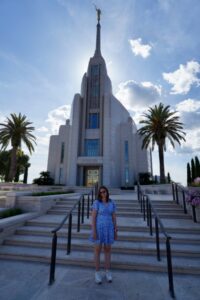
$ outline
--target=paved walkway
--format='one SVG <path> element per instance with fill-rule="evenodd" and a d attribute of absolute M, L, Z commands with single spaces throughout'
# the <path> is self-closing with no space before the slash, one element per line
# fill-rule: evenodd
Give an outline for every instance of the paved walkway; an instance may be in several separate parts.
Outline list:
<path fill-rule="evenodd" d="M 104 281 L 102 285 L 96 285 L 94 282 L 94 270 L 74 267 L 61 266 L 57 266 L 56 271 L 56 281 L 52 286 L 48 286 L 49 270 L 49 266 L 44 264 L 35 263 L 0 260 L 0 299 L 3 300 L 88 300 L 149 300 L 166 300 L 171 299 L 168 289 L 168 279 L 166 274 L 145 272 L 125 271 L 113 271 L 113 283 L 108 283 Z M 181 300 L 200 300 L 200 290 L 199 286 L 200 280 L 197 276 L 183 275 L 174 275 L 174 284 L 176 299 Z M 138 220 L 131 219 L 127 220 L 136 224 Z M 127 219 L 121 218 L 120 223 L 124 224 Z M 199 224 L 192 223 L 192 226 L 199 227 Z M 117 194 L 114 199 L 121 198 Z M 163 198 L 167 196 L 162 196 L 162 200 L 168 200 Z M 167 220 L 165 225 L 169 225 Z M 185 225 L 188 226 L 187 220 Z M 127 198 L 132 197 L 127 195 Z"/>
<path fill-rule="evenodd" d="M 0 261 L 0 300 L 7 300 L 89 300 L 135 300 L 146 300 L 150 299 L 157 300 L 164 300 L 171 299 L 168 290 L 168 280 L 166 275 L 162 274 L 138 272 L 118 271 L 113 271 L 113 283 L 108 283 L 104 280 L 103 285 L 98 285 L 94 283 L 94 271 L 91 269 L 81 269 L 73 267 L 64 267 L 58 266 L 56 270 L 56 281 L 52 286 L 48 286 L 48 281 L 49 267 L 43 264 L 5 261 Z M 179 275 L 174 277 L 174 283 L 175 287 L 176 299 L 181 300 L 200 300 L 199 278 L 191 276 L 181 276 Z"/>

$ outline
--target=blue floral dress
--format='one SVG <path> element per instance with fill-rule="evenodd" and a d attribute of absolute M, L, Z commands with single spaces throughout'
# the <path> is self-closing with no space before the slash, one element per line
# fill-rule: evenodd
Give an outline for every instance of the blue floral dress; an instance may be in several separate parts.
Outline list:
<path fill-rule="evenodd" d="M 97 210 L 96 225 L 97 236 L 97 240 L 92 239 L 92 232 L 91 234 L 90 241 L 91 241 L 96 244 L 103 244 L 108 245 L 113 244 L 114 240 L 114 226 L 113 222 L 112 215 L 116 210 L 116 206 L 114 202 L 110 199 L 109 200 L 106 204 L 98 200 L 95 200 L 92 206 L 92 210 Z"/>

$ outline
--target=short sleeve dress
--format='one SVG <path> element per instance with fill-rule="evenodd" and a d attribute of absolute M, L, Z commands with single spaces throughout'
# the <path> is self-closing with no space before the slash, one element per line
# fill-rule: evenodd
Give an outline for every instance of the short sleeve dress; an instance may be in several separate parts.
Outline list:
<path fill-rule="evenodd" d="M 96 244 L 101 244 L 110 245 L 114 243 L 114 226 L 113 222 L 112 215 L 116 210 L 116 206 L 114 202 L 110 199 L 109 200 L 106 204 L 98 200 L 95 200 L 92 206 L 92 210 L 97 210 L 96 228 L 97 234 L 97 240 L 92 239 L 92 232 L 91 234 L 90 241 L 91 241 Z"/>

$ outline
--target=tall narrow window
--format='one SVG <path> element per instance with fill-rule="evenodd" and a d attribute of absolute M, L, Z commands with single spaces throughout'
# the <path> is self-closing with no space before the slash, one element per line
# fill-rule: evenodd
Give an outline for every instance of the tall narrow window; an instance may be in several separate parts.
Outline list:
<path fill-rule="evenodd" d="M 100 75 L 99 74 L 99 65 L 92 65 L 91 68 L 91 75 L 92 77 Z"/>
<path fill-rule="evenodd" d="M 99 108 L 99 104 L 100 90 L 100 65 L 93 65 L 91 66 L 91 70 L 90 77 L 91 75 L 90 84 L 90 102 L 89 107 L 92 108 Z"/>
<path fill-rule="evenodd" d="M 129 152 L 128 145 L 128 141 L 125 141 L 124 146 L 124 159 L 127 164 L 129 160 Z"/>
<path fill-rule="evenodd" d="M 97 139 L 86 139 L 85 142 L 85 156 L 99 156 L 99 140 Z"/>
<path fill-rule="evenodd" d="M 125 184 L 128 184 L 129 182 L 129 168 L 127 167 L 125 167 Z"/>
<path fill-rule="evenodd" d="M 91 129 L 99 128 L 99 113 L 89 113 L 89 126 L 87 126 Z"/>
<path fill-rule="evenodd" d="M 60 159 L 60 163 L 63 163 L 64 159 L 64 152 L 65 144 L 66 143 L 62 142 L 61 147 L 61 152 Z"/>
<path fill-rule="evenodd" d="M 59 173 L 59 184 L 62 183 L 63 175 L 63 168 L 60 168 Z"/>

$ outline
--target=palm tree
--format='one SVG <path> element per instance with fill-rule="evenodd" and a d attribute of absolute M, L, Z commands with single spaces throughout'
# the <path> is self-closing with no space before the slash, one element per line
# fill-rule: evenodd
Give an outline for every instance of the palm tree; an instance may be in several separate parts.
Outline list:
<path fill-rule="evenodd" d="M 11 159 L 9 172 L 8 179 L 10 181 L 12 181 L 15 176 L 16 172 L 17 158 L 17 152 L 21 147 L 22 142 L 26 145 L 30 153 L 31 154 L 34 149 L 33 143 L 37 144 L 36 143 L 35 140 L 36 140 L 35 136 L 31 133 L 35 128 L 31 126 L 32 122 L 29 122 L 26 117 L 26 116 L 19 113 L 19 115 L 13 114 L 12 113 L 10 118 L 7 117 L 7 119 L 6 123 L 0 123 L 1 128 L 0 129 L 0 139 L 1 149 L 3 150 L 7 148 L 10 142 L 12 147 L 11 152 Z"/>
<path fill-rule="evenodd" d="M 151 106 L 148 110 L 148 113 L 144 113 L 143 115 L 146 119 L 141 120 L 140 123 L 145 125 L 139 129 L 138 132 L 143 138 L 142 148 L 146 148 L 147 149 L 151 142 L 152 148 L 153 151 L 156 143 L 158 147 L 159 156 L 160 170 L 160 182 L 165 184 L 165 179 L 164 156 L 164 151 L 166 151 L 166 139 L 168 138 L 172 146 L 175 147 L 174 141 L 181 145 L 180 141 L 183 140 L 185 141 L 184 135 L 186 133 L 182 131 L 183 125 L 179 120 L 179 116 L 175 115 L 177 113 L 176 111 L 172 112 L 170 110 L 170 105 L 165 106 L 161 103 L 157 106 L 156 104 L 152 109 Z"/>

